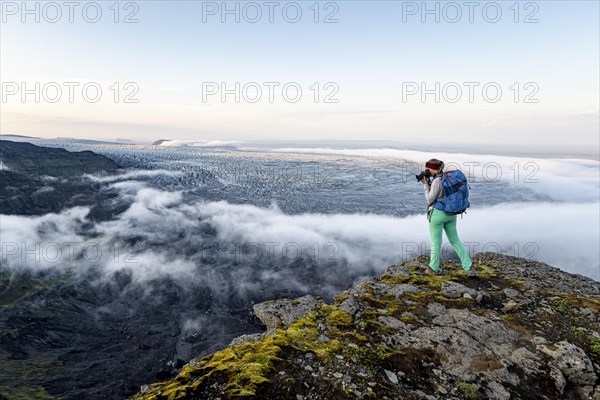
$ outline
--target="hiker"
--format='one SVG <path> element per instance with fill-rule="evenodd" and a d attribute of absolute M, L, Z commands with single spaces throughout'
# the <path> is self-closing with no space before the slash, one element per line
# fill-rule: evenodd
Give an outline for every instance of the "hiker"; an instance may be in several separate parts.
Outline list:
<path fill-rule="evenodd" d="M 426 274 L 433 275 L 440 273 L 440 265 L 442 237 L 442 230 L 444 230 L 449 241 L 459 257 L 461 261 L 462 268 L 467 271 L 470 278 L 474 278 L 477 276 L 468 253 L 458 236 L 456 225 L 457 223 L 457 214 L 449 214 L 443 211 L 444 192 L 441 178 L 443 173 L 444 163 L 437 159 L 433 158 L 428 161 L 425 166 L 429 171 L 432 178 L 431 186 L 426 176 L 421 181 L 424 185 L 424 191 L 426 199 L 428 203 L 428 216 L 431 241 L 431 248 L 429 268 L 426 268 Z"/>

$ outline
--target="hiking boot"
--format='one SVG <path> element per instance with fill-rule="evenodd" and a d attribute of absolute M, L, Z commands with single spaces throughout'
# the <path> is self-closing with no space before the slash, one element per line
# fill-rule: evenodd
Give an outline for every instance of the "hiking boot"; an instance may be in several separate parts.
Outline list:
<path fill-rule="evenodd" d="M 428 266 L 425 269 L 425 274 L 428 275 L 433 276 L 440 275 L 440 268 L 438 271 L 434 271 L 433 269 Z"/>
<path fill-rule="evenodd" d="M 474 267 L 472 266 L 467 272 L 468 278 L 476 278 L 478 277 Z"/>

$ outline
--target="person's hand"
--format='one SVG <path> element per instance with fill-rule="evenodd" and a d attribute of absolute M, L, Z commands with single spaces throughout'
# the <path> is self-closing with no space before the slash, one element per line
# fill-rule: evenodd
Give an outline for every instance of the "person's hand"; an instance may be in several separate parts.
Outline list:
<path fill-rule="evenodd" d="M 423 177 L 421 181 L 423 184 L 428 184 L 428 181 L 426 177 Z"/>

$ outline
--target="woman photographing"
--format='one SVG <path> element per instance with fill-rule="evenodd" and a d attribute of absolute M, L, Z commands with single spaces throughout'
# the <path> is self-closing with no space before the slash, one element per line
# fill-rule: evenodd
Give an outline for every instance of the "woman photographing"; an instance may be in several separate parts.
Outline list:
<path fill-rule="evenodd" d="M 442 230 L 445 232 L 446 236 L 460 259 L 463 269 L 468 272 L 469 277 L 474 278 L 477 276 L 467 251 L 458 236 L 456 225 L 457 223 L 457 214 L 449 214 L 443 211 L 444 192 L 441 178 L 443 173 L 444 163 L 438 159 L 432 158 L 425 165 L 432 178 L 431 185 L 426 177 L 423 177 L 421 181 L 424 186 L 424 192 L 428 205 L 428 212 L 429 228 L 431 240 L 431 250 L 429 267 L 426 269 L 426 273 L 430 275 L 440 274 L 440 259 L 442 239 Z"/>

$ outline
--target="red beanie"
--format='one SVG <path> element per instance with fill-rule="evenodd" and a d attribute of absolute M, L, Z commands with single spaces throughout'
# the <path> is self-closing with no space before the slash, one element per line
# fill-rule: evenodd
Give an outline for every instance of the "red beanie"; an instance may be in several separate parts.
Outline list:
<path fill-rule="evenodd" d="M 427 168 L 436 170 L 440 168 L 442 164 L 440 163 L 438 163 L 426 162 L 425 167 Z"/>

